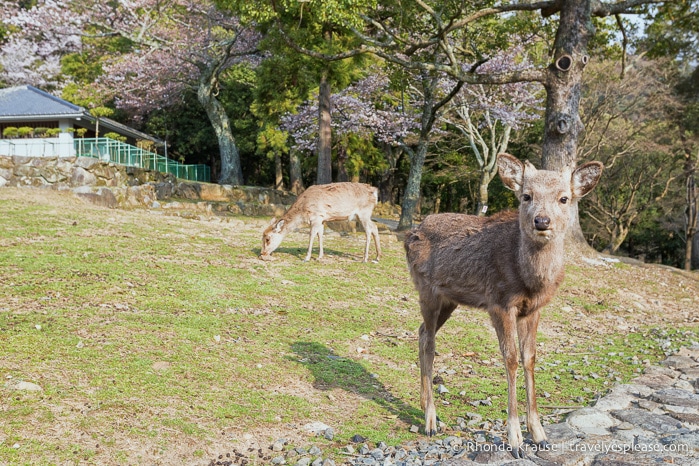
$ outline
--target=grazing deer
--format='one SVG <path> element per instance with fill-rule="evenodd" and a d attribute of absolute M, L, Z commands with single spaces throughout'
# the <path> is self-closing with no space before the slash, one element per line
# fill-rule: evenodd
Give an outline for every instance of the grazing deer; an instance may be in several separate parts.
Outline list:
<path fill-rule="evenodd" d="M 378 200 L 378 189 L 367 184 L 344 182 L 311 186 L 298 197 L 296 201 L 280 219 L 273 218 L 269 227 L 264 231 L 262 247 L 260 258 L 264 260 L 271 260 L 271 253 L 277 249 L 286 235 L 303 223 L 311 225 L 308 251 L 304 261 L 310 261 L 315 236 L 318 235 L 319 247 L 318 259 L 323 258 L 323 239 L 324 223 L 328 221 L 359 219 L 366 234 L 366 241 L 363 261 L 368 262 L 371 237 L 374 239 L 378 260 L 381 254 L 378 229 L 371 219 L 372 212 Z"/>
<path fill-rule="evenodd" d="M 418 291 L 423 322 L 419 330 L 419 352 L 421 379 L 421 405 L 425 413 L 425 430 L 428 435 L 435 435 L 438 425 L 433 397 L 432 378 L 436 334 L 459 304 L 487 310 L 496 332 L 505 364 L 508 389 L 507 418 L 508 443 L 514 456 L 520 459 L 524 454 L 522 447 L 523 439 L 517 413 L 516 378 L 518 363 L 516 338 L 517 334 L 525 378 L 527 427 L 534 441 L 541 446 L 547 446 L 546 435 L 540 423 L 535 397 L 534 373 L 537 329 L 541 308 L 550 301 L 564 278 L 564 238 L 570 219 L 570 206 L 573 199 L 585 196 L 597 184 L 604 166 L 598 162 L 589 162 L 575 169 L 559 172 L 538 170 L 528 162 L 523 163 L 509 154 L 500 154 L 498 158 L 499 174 L 506 187 L 514 191 L 520 202 L 519 213 L 506 213 L 487 218 L 460 214 L 439 214 L 429 216 L 406 236 L 405 245 L 407 260 L 412 278 Z"/>

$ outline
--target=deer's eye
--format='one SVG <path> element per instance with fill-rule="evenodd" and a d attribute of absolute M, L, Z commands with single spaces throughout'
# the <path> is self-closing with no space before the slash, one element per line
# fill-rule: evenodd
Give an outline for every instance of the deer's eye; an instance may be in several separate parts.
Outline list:
<path fill-rule="evenodd" d="M 531 195 L 527 194 L 523 194 L 522 197 L 522 201 L 527 202 L 531 201 L 532 198 Z"/>
<path fill-rule="evenodd" d="M 568 203 L 568 197 L 563 197 L 560 199 L 560 203 L 564 204 Z"/>

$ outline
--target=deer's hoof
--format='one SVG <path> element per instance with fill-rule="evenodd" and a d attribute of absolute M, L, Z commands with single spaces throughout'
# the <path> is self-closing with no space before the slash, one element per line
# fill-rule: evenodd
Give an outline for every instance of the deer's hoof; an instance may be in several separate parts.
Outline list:
<path fill-rule="evenodd" d="M 525 459 L 526 457 L 525 451 L 521 445 L 515 447 L 510 445 L 508 449 L 512 455 L 515 459 Z"/>
<path fill-rule="evenodd" d="M 549 450 L 551 449 L 551 445 L 547 440 L 543 440 L 538 443 L 538 449 L 541 450 Z"/>

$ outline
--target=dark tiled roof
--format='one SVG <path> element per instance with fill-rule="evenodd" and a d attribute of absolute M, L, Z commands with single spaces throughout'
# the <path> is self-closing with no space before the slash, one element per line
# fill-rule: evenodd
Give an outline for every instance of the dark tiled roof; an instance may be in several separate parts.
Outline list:
<path fill-rule="evenodd" d="M 38 89 L 32 86 L 25 85 L 3 89 L 0 89 L 0 117 L 32 117 L 48 115 L 54 116 L 61 115 L 69 116 L 70 115 L 82 114 L 85 110 L 81 107 L 68 102 Z"/>

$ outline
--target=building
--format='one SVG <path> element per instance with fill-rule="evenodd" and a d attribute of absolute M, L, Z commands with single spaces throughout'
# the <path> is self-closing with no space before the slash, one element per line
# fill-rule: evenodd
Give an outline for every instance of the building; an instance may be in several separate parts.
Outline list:
<path fill-rule="evenodd" d="M 185 165 L 167 158 L 167 144 L 161 140 L 105 117 L 96 118 L 87 110 L 29 85 L 0 89 L 0 155 L 39 157 L 92 157 L 123 165 L 134 166 L 171 173 L 180 178 L 210 181 L 210 168 L 205 165 Z M 156 154 L 161 149 L 165 156 Z"/>

